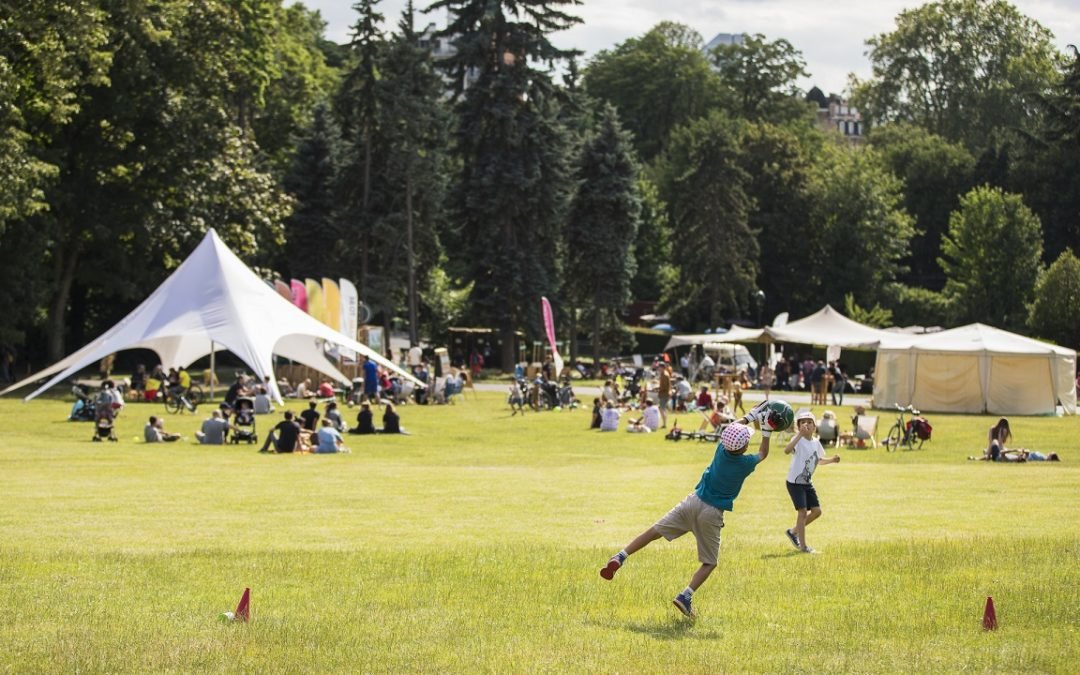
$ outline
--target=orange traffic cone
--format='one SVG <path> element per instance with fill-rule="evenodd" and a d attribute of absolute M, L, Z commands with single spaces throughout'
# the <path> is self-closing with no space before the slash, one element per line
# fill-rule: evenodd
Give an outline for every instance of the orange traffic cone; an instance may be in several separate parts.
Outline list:
<path fill-rule="evenodd" d="M 234 613 L 234 621 L 239 621 L 248 622 L 250 619 L 250 588 L 245 588 L 245 590 Z"/>
<path fill-rule="evenodd" d="M 992 597 L 988 596 L 986 602 L 982 624 L 983 630 L 995 630 L 998 628 L 994 603 Z"/>

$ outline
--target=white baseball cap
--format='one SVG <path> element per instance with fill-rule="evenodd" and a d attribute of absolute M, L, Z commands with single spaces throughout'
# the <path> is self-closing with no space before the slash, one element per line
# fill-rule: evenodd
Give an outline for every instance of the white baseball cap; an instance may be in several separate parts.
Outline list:
<path fill-rule="evenodd" d="M 812 411 L 808 409 L 803 409 L 798 411 L 795 417 L 796 425 L 800 420 L 808 419 L 812 421 L 816 424 L 817 421 Z"/>

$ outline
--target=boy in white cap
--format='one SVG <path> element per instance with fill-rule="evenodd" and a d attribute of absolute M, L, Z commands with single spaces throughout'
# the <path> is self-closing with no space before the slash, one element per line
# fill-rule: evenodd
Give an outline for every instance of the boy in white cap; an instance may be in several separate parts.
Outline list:
<path fill-rule="evenodd" d="M 811 481 L 812 475 L 818 465 L 836 463 L 840 462 L 840 456 L 826 457 L 820 440 L 814 437 L 816 430 L 816 420 L 811 410 L 802 409 L 796 414 L 795 421 L 797 432 L 785 447 L 784 453 L 793 455 L 787 478 L 787 489 L 797 512 L 797 520 L 794 528 L 786 530 L 787 537 L 796 548 L 805 553 L 815 553 L 815 550 L 806 544 L 805 527 L 821 516 L 820 503 L 815 489 Z"/>
<path fill-rule="evenodd" d="M 662 518 L 639 535 L 612 557 L 600 571 L 600 577 L 610 580 L 630 555 L 662 537 L 670 541 L 692 531 L 697 542 L 698 557 L 701 565 L 693 575 L 687 587 L 674 598 L 673 603 L 686 617 L 697 618 L 691 604 L 693 594 L 710 575 L 717 565 L 725 511 L 730 511 L 744 481 L 768 455 L 771 430 L 761 421 L 765 419 L 767 402 L 763 402 L 737 421 L 730 424 L 723 430 L 711 464 L 706 468 L 694 491 Z M 745 455 L 753 432 L 748 425 L 753 422 L 760 423 L 762 437 L 758 453 L 754 455 Z"/>

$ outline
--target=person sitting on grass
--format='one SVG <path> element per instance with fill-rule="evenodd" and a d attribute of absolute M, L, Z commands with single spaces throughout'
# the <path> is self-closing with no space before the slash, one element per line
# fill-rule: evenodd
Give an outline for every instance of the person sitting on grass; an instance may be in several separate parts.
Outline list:
<path fill-rule="evenodd" d="M 620 412 L 615 403 L 609 400 L 606 403 L 603 411 L 601 424 L 599 428 L 601 432 L 613 431 L 617 431 L 620 417 Z"/>
<path fill-rule="evenodd" d="M 314 452 L 320 454 L 324 454 L 344 452 L 348 452 L 348 450 L 344 445 L 342 436 L 334 427 L 332 421 L 328 419 L 323 419 L 320 428 L 317 433 L 317 445 Z"/>
<path fill-rule="evenodd" d="M 994 425 L 990 428 L 989 433 L 988 446 L 983 455 L 991 461 L 1000 461 L 1000 457 L 1006 450 L 1006 442 L 1012 439 L 1011 431 L 1007 418 L 1003 417 Z"/>
<path fill-rule="evenodd" d="M 594 398 L 590 427 L 590 429 L 599 429 L 602 423 L 603 411 L 600 398 Z"/>
<path fill-rule="evenodd" d="M 301 428 L 294 418 L 294 414 L 290 411 L 285 411 L 283 420 L 276 425 L 267 436 L 266 440 L 259 452 L 264 453 L 268 452 L 272 445 L 276 453 L 291 453 L 297 450 L 306 450 L 301 441 Z"/>
<path fill-rule="evenodd" d="M 409 435 L 400 425 L 400 417 L 396 412 L 392 403 L 386 402 L 383 417 L 383 427 L 380 433 L 387 434 L 400 434 Z"/>
<path fill-rule="evenodd" d="M 324 418 L 330 421 L 336 430 L 343 434 L 347 429 L 338 409 L 338 405 L 335 400 L 331 400 L 326 403 Z"/>
<path fill-rule="evenodd" d="M 640 418 L 628 420 L 627 432 L 635 433 L 650 433 L 657 430 L 660 425 L 660 410 L 651 398 L 645 398 L 645 407 Z"/>
<path fill-rule="evenodd" d="M 181 435 L 172 433 L 165 432 L 163 426 L 163 419 L 151 415 L 147 424 L 144 428 L 144 438 L 146 443 L 167 442 L 174 442 L 181 439 Z"/>
<path fill-rule="evenodd" d="M 302 428 L 307 431 L 313 433 L 317 431 L 320 415 L 317 409 L 318 402 L 313 400 L 309 402 L 309 409 L 302 411 L 299 415 L 302 422 Z"/>
<path fill-rule="evenodd" d="M 211 417 L 204 421 L 200 430 L 195 434 L 200 444 L 219 445 L 224 444 L 227 431 L 236 428 L 223 418 L 221 409 L 215 409 L 212 413 Z"/>
<path fill-rule="evenodd" d="M 706 468 L 695 488 L 687 497 L 653 525 L 646 529 L 612 557 L 600 571 L 600 577 L 610 581 L 631 555 L 662 537 L 670 541 L 690 532 L 694 534 L 700 566 L 693 574 L 687 587 L 674 598 L 673 603 L 680 612 L 692 619 L 697 617 L 692 607 L 692 597 L 717 566 L 725 511 L 731 511 L 745 479 L 768 457 L 771 430 L 764 424 L 767 403 L 763 401 L 736 422 L 727 426 L 722 433 L 711 463 Z M 754 422 L 761 425 L 761 439 L 758 454 L 745 455 L 752 435 L 749 425 Z"/>
<path fill-rule="evenodd" d="M 275 411 L 268 393 L 268 388 L 264 385 L 260 385 L 254 399 L 253 408 L 254 406 L 254 414 L 259 415 L 269 414 Z"/>
<path fill-rule="evenodd" d="M 373 415 L 369 402 L 365 401 L 361 403 L 361 408 L 357 417 L 357 426 L 348 433 L 362 435 L 375 434 L 376 430 L 373 424 Z"/>
<path fill-rule="evenodd" d="M 695 403 L 697 409 L 712 411 L 714 403 L 711 395 L 709 392 L 709 388 L 706 384 L 700 387 L 700 392 L 697 397 Z"/>

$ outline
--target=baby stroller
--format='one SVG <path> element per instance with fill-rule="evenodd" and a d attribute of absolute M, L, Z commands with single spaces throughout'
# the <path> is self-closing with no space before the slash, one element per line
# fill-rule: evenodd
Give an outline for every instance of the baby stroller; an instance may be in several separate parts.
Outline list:
<path fill-rule="evenodd" d="M 91 440 L 94 442 L 100 442 L 104 440 L 108 440 L 114 442 L 118 441 L 114 427 L 114 411 L 110 405 L 96 405 L 95 420 L 95 430 Z"/>
<path fill-rule="evenodd" d="M 95 442 L 100 442 L 104 440 L 115 442 L 119 440 L 115 434 L 114 425 L 112 419 L 103 416 L 97 419 L 95 426 L 95 433 L 91 440 Z"/>
<path fill-rule="evenodd" d="M 97 417 L 96 412 L 96 405 L 81 386 L 75 385 L 72 389 L 72 393 L 77 397 L 69 415 L 69 421 L 95 421 Z"/>
<path fill-rule="evenodd" d="M 238 397 L 234 403 L 232 423 L 234 427 L 231 437 L 231 442 L 236 445 L 245 440 L 249 445 L 258 441 L 256 430 L 256 417 L 254 413 L 254 400 L 249 397 Z"/>

